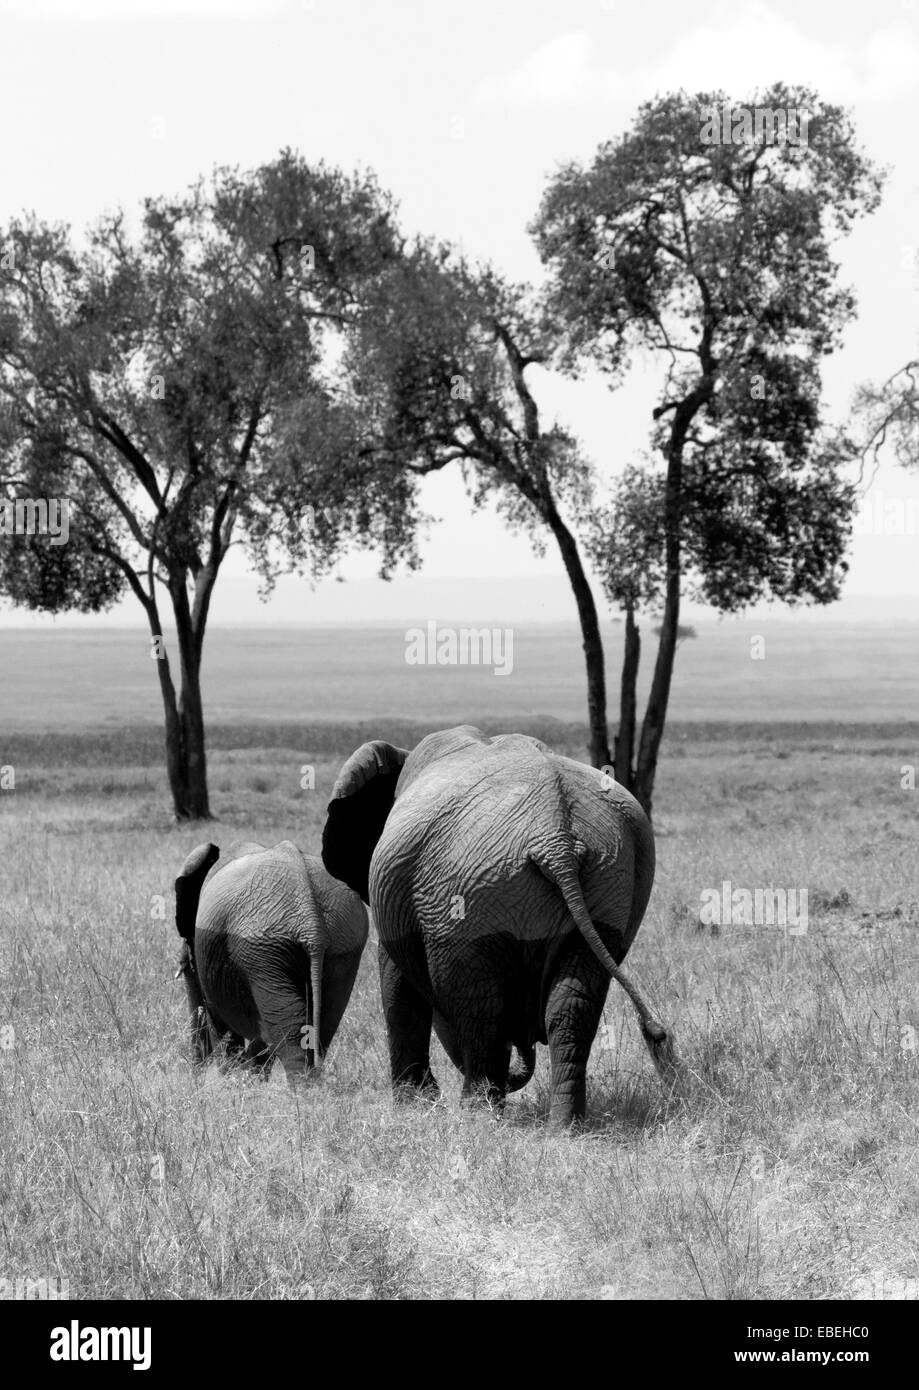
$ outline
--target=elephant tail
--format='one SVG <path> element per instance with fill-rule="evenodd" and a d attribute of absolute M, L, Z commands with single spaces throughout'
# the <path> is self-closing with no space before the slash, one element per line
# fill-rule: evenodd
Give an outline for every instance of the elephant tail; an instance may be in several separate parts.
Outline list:
<path fill-rule="evenodd" d="M 514 1046 L 513 1051 L 516 1055 L 511 1061 L 509 1066 L 507 1088 L 508 1093 L 514 1092 L 525 1086 L 532 1077 L 535 1067 L 535 1047 L 531 1044 L 527 1044 L 521 1047 Z"/>
<path fill-rule="evenodd" d="M 313 1066 L 317 1072 L 321 1068 L 322 1058 L 320 1038 L 323 955 L 321 950 L 311 954 L 310 961 L 310 978 L 312 1002 L 312 1031 L 309 1035 L 313 1060 Z"/>
<path fill-rule="evenodd" d="M 559 846 L 558 840 L 549 854 L 531 856 L 541 873 L 558 888 L 577 927 L 601 964 L 626 993 L 637 1011 L 643 1037 L 661 1077 L 671 1085 L 677 1078 L 678 1068 L 672 1037 L 657 1017 L 637 987 L 616 963 L 603 943 L 591 919 L 581 888 L 573 840 L 569 835 L 567 846 Z"/>

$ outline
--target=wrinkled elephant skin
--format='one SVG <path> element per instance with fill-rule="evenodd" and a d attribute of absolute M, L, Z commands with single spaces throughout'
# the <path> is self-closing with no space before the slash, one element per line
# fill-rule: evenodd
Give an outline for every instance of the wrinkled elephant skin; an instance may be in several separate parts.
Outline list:
<path fill-rule="evenodd" d="M 305 855 L 288 840 L 269 849 L 254 843 L 235 843 L 220 862 L 217 846 L 201 844 L 188 857 L 176 882 L 176 926 L 185 943 L 179 970 L 185 977 L 195 1061 L 203 1061 L 215 1047 L 266 1073 L 277 1056 L 291 1081 L 319 1063 L 332 1041 L 350 997 L 368 931 L 367 912 L 358 895 L 329 875 L 318 858 Z"/>
<path fill-rule="evenodd" d="M 487 738 L 469 725 L 427 736 L 411 754 L 379 740 L 364 745 L 346 762 L 334 788 L 323 836 L 323 863 L 369 903 L 380 935 L 380 976 L 394 1087 L 437 1091 L 428 1060 L 432 1026 L 464 1078 L 464 1093 L 500 1101 L 532 1075 L 536 1043 L 548 1043 L 551 1063 L 551 1121 L 564 1127 L 584 1116 L 586 1065 L 612 977 L 622 983 L 639 1013 L 642 1032 L 662 1075 L 672 1081 L 676 1064 L 670 1037 L 619 966 L 633 942 L 651 893 L 655 861 L 652 828 L 638 803 L 604 773 L 552 752 L 540 740 L 516 734 Z"/>

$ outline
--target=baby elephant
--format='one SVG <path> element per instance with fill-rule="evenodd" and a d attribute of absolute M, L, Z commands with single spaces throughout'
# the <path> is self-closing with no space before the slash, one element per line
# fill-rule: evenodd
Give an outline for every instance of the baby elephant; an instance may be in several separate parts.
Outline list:
<path fill-rule="evenodd" d="M 203 1062 L 218 1042 L 245 1064 L 267 1071 L 278 1056 L 291 1083 L 321 1061 L 334 1036 L 349 1000 L 368 933 L 368 915 L 359 895 L 328 875 L 319 858 L 305 855 L 292 843 L 286 840 L 268 849 L 256 843 L 235 842 L 218 868 L 212 869 L 221 854 L 215 844 L 201 844 L 188 856 L 176 881 L 176 926 L 184 942 L 178 973 L 184 974 L 191 1018 L 194 1061 Z"/>

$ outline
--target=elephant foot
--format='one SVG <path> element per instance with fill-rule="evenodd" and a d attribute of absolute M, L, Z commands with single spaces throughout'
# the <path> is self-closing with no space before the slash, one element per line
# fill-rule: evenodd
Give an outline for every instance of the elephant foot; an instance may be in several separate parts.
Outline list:
<path fill-rule="evenodd" d="M 273 1049 L 272 1055 L 281 1061 L 289 1087 L 293 1090 L 299 1091 L 306 1087 L 318 1084 L 323 1072 L 323 1064 L 315 1062 L 312 1050 L 307 1051 L 293 1044 L 283 1043 Z"/>
<path fill-rule="evenodd" d="M 393 1097 L 399 1103 L 407 1103 L 417 1099 L 432 1101 L 439 1099 L 441 1092 L 439 1085 L 430 1067 L 418 1065 L 408 1068 L 393 1080 Z"/>
<path fill-rule="evenodd" d="M 551 1093 L 548 1126 L 554 1132 L 569 1131 L 581 1126 L 586 1118 L 586 1075 L 581 1074 L 565 1078 L 554 1086 Z"/>
<path fill-rule="evenodd" d="M 583 1112 L 579 1113 L 574 1106 L 568 1103 L 553 1102 L 551 1106 L 548 1121 L 548 1128 L 550 1132 L 557 1133 L 575 1132 L 583 1126 L 585 1117 Z"/>
<path fill-rule="evenodd" d="M 262 1039 L 254 1039 L 248 1045 L 238 1061 L 238 1065 L 248 1073 L 263 1081 L 267 1081 L 270 1075 L 275 1058 L 275 1054 Z"/>
<path fill-rule="evenodd" d="M 243 1054 L 241 1049 L 233 1048 L 228 1048 L 223 1050 L 220 1056 L 218 1064 L 218 1070 L 221 1075 L 235 1074 L 242 1066 L 242 1058 Z"/>
<path fill-rule="evenodd" d="M 492 1114 L 494 1118 L 498 1118 L 505 1112 L 506 1094 L 502 1088 L 484 1078 L 475 1078 L 464 1082 L 460 1103 L 471 1108 L 486 1109 Z"/>
<path fill-rule="evenodd" d="M 318 1084 L 319 1078 L 314 1070 L 307 1071 L 302 1069 L 296 1072 L 286 1071 L 286 1079 L 289 1092 L 297 1096 L 305 1094 L 306 1090 Z"/>

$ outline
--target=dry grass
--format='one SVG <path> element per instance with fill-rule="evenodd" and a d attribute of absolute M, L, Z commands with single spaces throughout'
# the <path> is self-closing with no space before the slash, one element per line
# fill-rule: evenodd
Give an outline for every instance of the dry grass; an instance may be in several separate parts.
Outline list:
<path fill-rule="evenodd" d="M 242 832 L 316 847 L 330 780 L 364 730 L 331 727 L 221 730 L 212 739 L 211 784 L 219 822 L 200 830 L 171 827 L 156 736 L 146 732 L 7 741 L 3 759 L 16 765 L 17 790 L 1 793 L 0 1024 L 15 1029 L 15 1045 L 0 1052 L 0 1277 L 64 1276 L 78 1298 L 764 1298 L 900 1297 L 919 1288 L 919 1061 L 908 1028 L 919 1030 L 919 847 L 916 792 L 900 791 L 899 770 L 917 746 L 909 732 L 787 730 L 672 732 L 657 798 L 659 877 L 631 963 L 675 1025 L 691 1079 L 683 1102 L 664 1102 L 624 996 L 610 994 L 608 1046 L 595 1046 L 589 1081 L 589 1123 L 578 1137 L 546 1133 L 546 1058 L 501 1122 L 458 1107 L 458 1076 L 441 1056 L 436 1065 L 448 1097 L 436 1106 L 391 1104 L 372 948 L 324 1074 L 296 1104 L 279 1073 L 267 1085 L 210 1071 L 195 1080 L 184 1058 L 184 997 L 172 977 L 177 941 L 172 921 L 171 882 L 187 850 L 205 836 L 224 844 Z M 809 932 L 795 939 L 767 926 L 699 930 L 699 892 L 728 878 L 737 886 L 807 887 L 812 898 Z M 548 734 L 560 751 L 577 752 L 577 740 L 560 725 Z M 302 764 L 316 764 L 316 791 L 299 790 Z M 409 742 L 417 729 L 376 730 Z"/>

